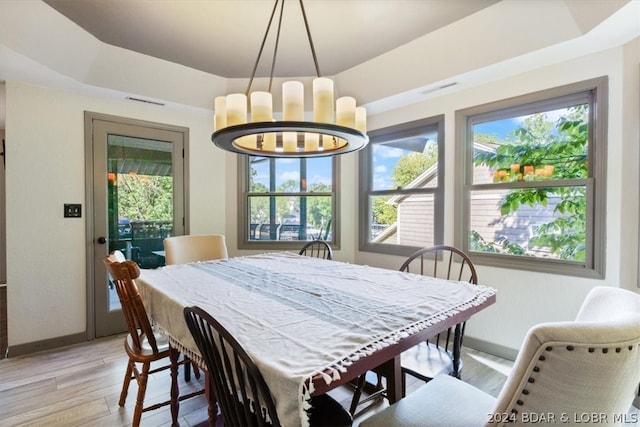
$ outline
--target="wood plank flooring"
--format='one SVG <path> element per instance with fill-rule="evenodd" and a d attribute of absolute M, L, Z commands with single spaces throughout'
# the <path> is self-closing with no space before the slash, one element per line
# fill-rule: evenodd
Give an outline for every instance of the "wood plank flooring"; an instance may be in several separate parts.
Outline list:
<path fill-rule="evenodd" d="M 125 407 L 118 407 L 118 400 L 127 361 L 123 346 L 124 334 L 50 351 L 0 360 L 0 427 L 27 426 L 109 426 L 130 426 L 137 387 L 132 381 Z M 496 397 L 502 386 L 513 362 L 463 347 L 463 379 Z M 207 418 L 207 404 L 203 395 L 180 402 L 180 426 L 205 426 Z M 145 404 L 167 400 L 170 383 L 168 370 L 150 376 Z M 169 408 L 165 407 L 157 410 L 143 413 L 141 426 L 170 426 L 171 420 Z M 190 383 L 185 383 L 181 372 L 179 376 L 181 395 L 203 387 L 204 381 L 193 378 Z M 345 387 L 334 390 L 330 393 L 348 409 L 352 392 Z M 356 419 L 354 426 L 366 417 L 388 405 L 385 401 Z M 407 386 L 409 393 L 422 384 L 418 381 L 410 381 Z"/>

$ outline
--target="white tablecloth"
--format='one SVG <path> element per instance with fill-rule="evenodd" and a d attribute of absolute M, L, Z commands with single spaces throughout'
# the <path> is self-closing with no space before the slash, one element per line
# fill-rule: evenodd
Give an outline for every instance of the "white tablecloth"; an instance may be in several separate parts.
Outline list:
<path fill-rule="evenodd" d="M 168 266 L 154 270 L 143 270 L 137 283 L 149 314 L 184 350 L 197 355 L 198 351 L 184 321 L 182 311 L 185 306 L 197 305 L 207 311 L 230 331 L 253 358 L 265 378 L 274 398 L 281 423 L 285 426 L 308 425 L 305 409 L 312 390 L 307 387 L 315 375 L 328 371 L 333 374 L 324 376 L 328 383 L 337 378 L 351 362 L 393 343 L 467 307 L 477 305 L 495 294 L 493 289 L 464 282 L 452 282 L 396 271 L 300 256 L 289 253 L 274 253 L 207 262 Z"/>

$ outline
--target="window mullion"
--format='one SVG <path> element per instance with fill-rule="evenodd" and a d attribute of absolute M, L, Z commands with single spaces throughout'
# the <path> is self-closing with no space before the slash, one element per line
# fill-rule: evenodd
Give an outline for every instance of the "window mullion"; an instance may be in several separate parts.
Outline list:
<path fill-rule="evenodd" d="M 524 181 L 501 183 L 472 184 L 467 187 L 471 190 L 484 190 L 495 189 L 504 190 L 515 189 L 538 188 L 572 187 L 588 185 L 593 179 L 587 178 L 585 179 L 573 179 L 561 180 L 539 181 Z"/>

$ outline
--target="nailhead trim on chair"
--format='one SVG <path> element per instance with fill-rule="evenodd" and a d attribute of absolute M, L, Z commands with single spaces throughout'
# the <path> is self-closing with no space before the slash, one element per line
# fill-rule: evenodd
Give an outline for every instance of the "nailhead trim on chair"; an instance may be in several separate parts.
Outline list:
<path fill-rule="evenodd" d="M 531 393 L 527 388 L 522 390 L 521 394 L 527 396 Z M 517 399 L 516 404 L 520 406 L 524 405 L 524 399 Z M 576 347 L 569 345 L 565 347 L 569 351 L 574 351 Z M 540 367 L 536 365 L 533 369 L 533 372 L 540 373 Z M 535 378 L 529 376 L 528 383 L 535 383 Z M 511 412 L 512 414 L 516 415 L 518 414 L 518 410 L 512 407 Z M 538 359 L 540 361 L 545 361 L 546 359 L 545 355 L 540 355 Z M 589 346 L 588 351 L 590 353 L 595 353 L 595 348 Z M 616 353 L 620 353 L 623 349 L 620 347 L 615 348 Z M 628 350 L 631 351 L 636 347 L 632 345 L 628 345 Z M 608 353 L 609 348 L 602 348 L 602 353 Z M 553 347 L 549 346 L 545 348 L 545 351 L 552 351 Z M 637 346 L 640 348 L 640 345 Z"/>

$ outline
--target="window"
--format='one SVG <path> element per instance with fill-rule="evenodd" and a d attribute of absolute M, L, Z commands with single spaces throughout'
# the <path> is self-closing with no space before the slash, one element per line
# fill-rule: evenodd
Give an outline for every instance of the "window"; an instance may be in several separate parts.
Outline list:
<path fill-rule="evenodd" d="M 418 248 L 441 243 L 443 238 L 444 140 L 444 115 L 394 126 L 369 133 L 371 143 L 360 153 L 360 170 L 362 187 L 360 205 L 360 250 L 400 255 L 408 255 Z"/>
<path fill-rule="evenodd" d="M 458 218 L 461 232 L 456 238 L 457 244 L 470 253 L 475 262 L 499 266 L 600 278 L 603 273 L 605 196 L 604 169 L 606 158 L 606 79 L 602 78 L 503 101 L 458 112 L 456 119 L 460 127 L 458 147 L 465 147 L 460 159 L 464 177 L 457 193 L 462 196 L 458 201 L 462 208 Z"/>
<path fill-rule="evenodd" d="M 308 158 L 272 158 L 252 156 L 241 156 L 240 160 L 243 179 L 240 183 L 242 198 L 242 219 L 239 223 L 240 248 L 264 248 L 297 249 L 301 247 L 300 241 L 321 239 L 338 246 L 336 216 L 337 163 L 334 157 Z"/>

